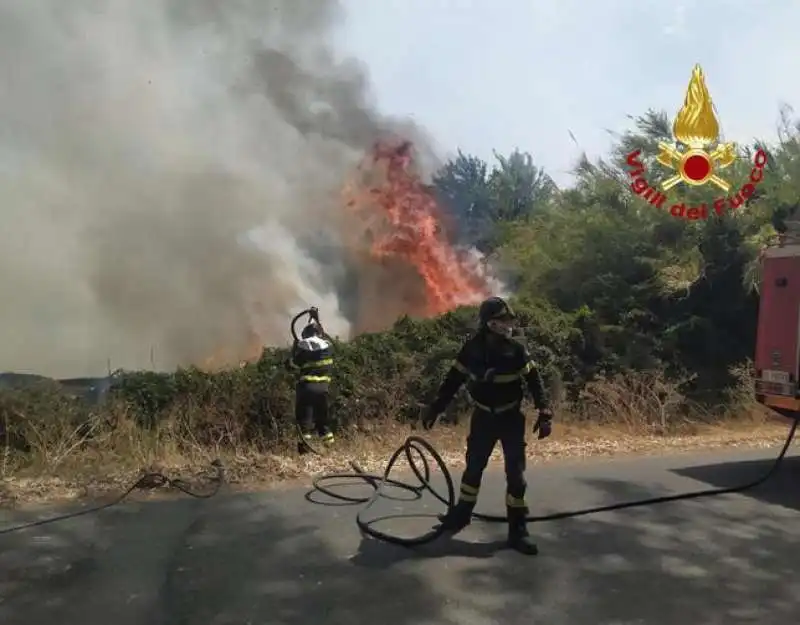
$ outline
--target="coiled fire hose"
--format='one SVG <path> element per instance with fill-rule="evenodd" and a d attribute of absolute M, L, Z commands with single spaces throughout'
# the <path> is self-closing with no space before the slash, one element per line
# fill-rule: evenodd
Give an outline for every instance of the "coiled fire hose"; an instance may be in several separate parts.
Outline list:
<path fill-rule="evenodd" d="M 315 490 L 333 499 L 350 504 L 364 504 L 356 516 L 356 523 L 362 533 L 378 540 L 406 547 L 420 546 L 431 542 L 443 535 L 446 531 L 437 527 L 422 535 L 414 537 L 399 537 L 371 527 L 377 522 L 401 517 L 394 515 L 365 520 L 366 513 L 382 497 L 394 499 L 385 493 L 386 488 L 395 488 L 412 493 L 417 500 L 427 491 L 445 506 L 448 513 L 457 502 L 453 478 L 442 456 L 428 441 L 418 436 L 409 436 L 389 459 L 382 475 L 365 473 L 355 462 L 350 461 L 352 472 L 322 474 L 312 480 L 313 489 L 305 497 L 313 503 L 323 503 L 311 498 Z M 740 492 L 752 489 L 762 484 L 772 477 L 779 468 L 792 442 L 799 422 L 795 420 L 779 453 L 768 470 L 755 479 L 736 486 L 691 491 L 682 493 L 527 517 L 525 521 L 532 523 L 565 519 L 605 512 Z M 349 496 L 334 490 L 337 485 L 342 486 L 344 480 L 356 480 L 370 485 L 375 490 L 370 497 Z M 401 457 L 405 457 L 419 484 L 414 484 L 393 479 L 390 475 Z M 428 455 L 442 474 L 445 482 L 445 493 L 438 491 L 431 483 L 431 464 Z M 487 522 L 508 522 L 507 516 L 473 513 L 473 518 Z"/>

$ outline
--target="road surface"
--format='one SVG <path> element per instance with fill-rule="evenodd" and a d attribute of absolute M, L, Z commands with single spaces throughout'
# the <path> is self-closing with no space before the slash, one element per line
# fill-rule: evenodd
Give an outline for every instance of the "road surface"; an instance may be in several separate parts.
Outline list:
<path fill-rule="evenodd" d="M 458 538 L 412 551 L 362 538 L 354 525 L 355 508 L 314 505 L 304 499 L 305 488 L 285 488 L 257 494 L 222 493 L 212 500 L 183 499 L 127 503 L 99 514 L 0 537 L 0 623 L 11 625 L 57 623 L 61 625 L 324 625 L 490 625 L 586 625 L 771 624 L 800 622 L 800 455 L 792 455 L 775 478 L 754 492 L 615 512 L 533 526 L 542 554 L 533 558 L 503 549 L 504 525 L 475 523 Z M 641 459 L 595 460 L 537 468 L 529 473 L 532 512 L 539 513 L 743 482 L 766 469 L 770 452 L 737 452 Z M 479 510 L 501 513 L 504 488 L 503 473 L 493 468 L 486 476 Z M 379 526 L 405 535 L 430 526 L 430 520 L 399 519 Z M 435 512 L 433 501 L 384 503 L 382 511 Z M 24 519 L 22 513 L 0 513 L 0 526 Z"/>

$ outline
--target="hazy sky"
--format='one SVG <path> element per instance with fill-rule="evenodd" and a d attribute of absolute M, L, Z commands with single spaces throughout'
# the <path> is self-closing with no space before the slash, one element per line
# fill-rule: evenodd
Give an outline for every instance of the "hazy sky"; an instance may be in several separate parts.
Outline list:
<path fill-rule="evenodd" d="M 591 156 L 603 155 L 611 140 L 606 130 L 623 131 L 629 124 L 626 115 L 637 115 L 652 107 L 677 113 L 695 62 L 702 64 L 726 139 L 743 143 L 755 137 L 773 140 L 780 103 L 800 107 L 800 3 L 783 0 L 439 0 L 345 0 L 351 13 L 342 34 L 344 47 L 368 65 L 377 101 L 385 112 L 412 116 L 429 129 L 445 155 L 457 148 L 491 159 L 493 148 L 504 154 L 517 147 L 528 152 L 560 182 L 568 180 L 568 172 L 583 148 Z M 569 130 L 575 135 L 580 147 L 571 140 Z"/>
<path fill-rule="evenodd" d="M 397 284 L 394 274 L 368 262 L 360 251 L 363 224 L 338 206 L 339 191 L 370 139 L 393 128 L 380 113 L 413 118 L 436 140 L 441 157 L 461 149 L 491 160 L 493 148 L 505 154 L 517 147 L 528 152 L 562 184 L 583 149 L 596 158 L 610 147 L 609 129 L 621 133 L 631 124 L 626 116 L 655 108 L 678 112 L 695 62 L 702 63 L 727 141 L 773 140 L 780 103 L 800 105 L 800 1 L 789 0 L 345 0 L 348 15 L 340 19 L 335 0 L 243 0 L 227 4 L 216 0 L 84 2 L 0 0 L 0 83 L 7 87 L 0 101 L 2 149 L 14 155 L 0 166 L 3 219 L 16 225 L 0 238 L 0 299 L 3 303 L 0 368 L 63 375 L 101 373 L 111 358 L 113 368 L 150 366 L 151 346 L 159 368 L 204 359 L 222 347 L 235 351 L 286 341 L 288 312 L 310 305 L 324 306 L 329 329 L 397 312 L 381 294 L 383 284 Z M 261 254 L 237 244 L 235 235 L 265 225 L 282 243 Z M 338 50 L 359 58 L 371 75 L 367 81 L 349 65 L 330 64 L 328 39 L 338 26 Z M 309 237 L 309 224 L 343 236 L 347 251 Z M 366 100 L 365 86 L 376 100 L 379 112 Z M 328 106 L 311 110 L 312 96 Z"/>

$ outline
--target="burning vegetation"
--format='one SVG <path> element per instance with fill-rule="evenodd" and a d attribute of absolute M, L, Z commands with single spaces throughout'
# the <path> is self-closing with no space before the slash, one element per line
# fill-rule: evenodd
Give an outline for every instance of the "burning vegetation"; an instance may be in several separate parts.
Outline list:
<path fill-rule="evenodd" d="M 343 188 L 342 199 L 346 213 L 342 235 L 357 277 L 356 307 L 352 321 L 352 334 L 386 329 L 402 314 L 425 318 L 448 312 L 461 305 L 475 304 L 491 294 L 490 278 L 479 256 L 474 251 L 458 248 L 450 242 L 445 216 L 436 200 L 434 187 L 425 183 L 416 162 L 413 142 L 405 140 L 379 141 L 362 160 L 352 178 Z M 245 351 L 224 347 L 203 361 L 203 369 L 215 369 L 258 359 L 265 343 L 256 332 L 251 332 Z"/>
<path fill-rule="evenodd" d="M 26 3 L 0 8 L 0 21 L 14 23 L 15 36 L 0 40 L 0 66 L 15 80 L 2 101 L 3 118 L 20 131 L 3 138 L 11 158 L 0 174 L 6 213 L 15 217 L 15 232 L 36 232 L 36 237 L 0 236 L 0 288 L 5 306 L 0 370 L 28 370 L 59 378 L 103 375 L 109 368 L 170 370 L 191 364 L 229 367 L 260 356 L 263 347 L 287 344 L 287 316 L 308 305 L 320 306 L 329 332 L 344 337 L 389 327 L 402 313 L 426 316 L 472 300 L 481 290 L 481 270 L 447 244 L 433 198 L 413 171 L 411 151 L 400 142 L 378 146 L 361 168 L 373 170 L 372 184 L 364 185 L 357 168 L 365 149 L 378 137 L 401 136 L 425 154 L 428 134 L 412 120 L 386 116 L 374 107 L 369 78 L 360 62 L 342 57 L 332 45 L 346 12 L 339 0 L 314 0 L 315 11 L 298 1 L 191 3 L 191 9 L 174 10 L 170 1 L 78 3 L 66 13 L 55 4 L 45 11 Z M 11 65 L 24 56 L 28 74 L 49 77 L 57 67 L 58 80 L 28 80 Z M 348 201 L 341 201 L 342 183 L 355 176 Z"/>
<path fill-rule="evenodd" d="M 489 280 L 484 267 L 470 251 L 456 248 L 449 240 L 444 218 L 431 187 L 425 184 L 414 160 L 414 148 L 408 140 L 378 142 L 362 162 L 355 180 L 346 186 L 344 196 L 347 208 L 365 224 L 364 252 L 386 275 L 376 295 L 382 300 L 399 298 L 403 301 L 390 307 L 396 312 L 425 317 L 441 314 L 461 305 L 476 303 L 490 294 Z"/>

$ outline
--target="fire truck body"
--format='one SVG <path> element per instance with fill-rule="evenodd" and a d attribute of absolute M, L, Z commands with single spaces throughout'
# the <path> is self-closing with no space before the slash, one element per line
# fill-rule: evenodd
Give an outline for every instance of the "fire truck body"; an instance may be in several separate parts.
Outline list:
<path fill-rule="evenodd" d="M 765 249 L 761 261 L 761 280 L 755 361 L 756 376 L 755 387 L 756 400 L 783 416 L 792 419 L 800 419 L 800 394 L 798 390 L 798 374 L 800 370 L 800 244 L 794 243 Z"/>

